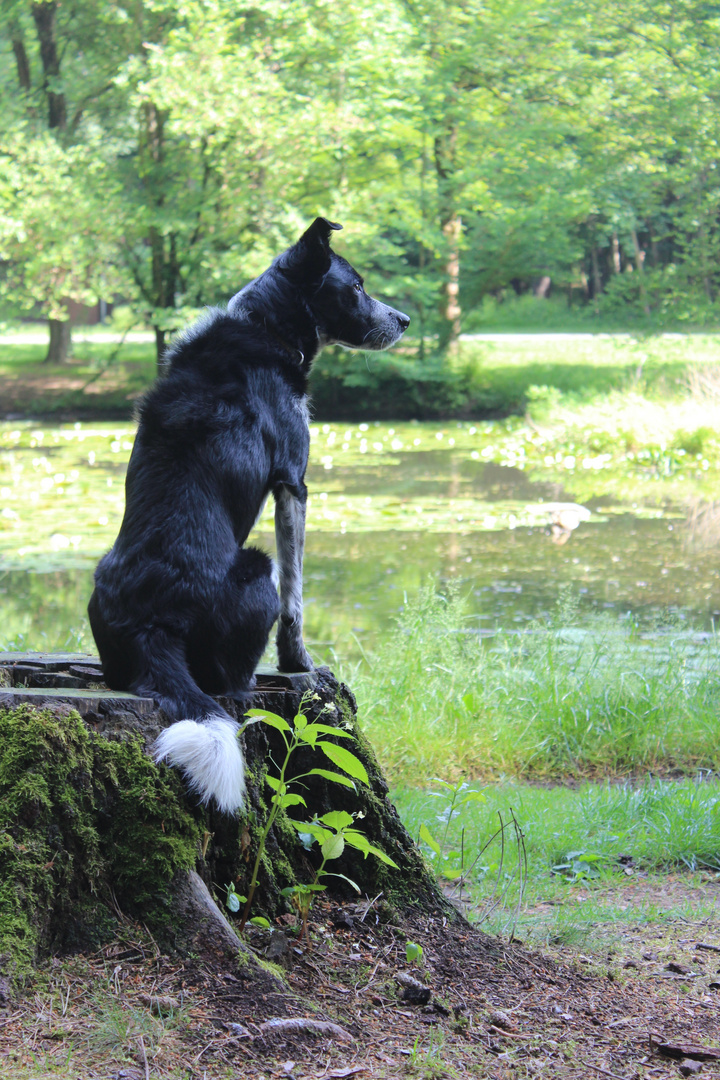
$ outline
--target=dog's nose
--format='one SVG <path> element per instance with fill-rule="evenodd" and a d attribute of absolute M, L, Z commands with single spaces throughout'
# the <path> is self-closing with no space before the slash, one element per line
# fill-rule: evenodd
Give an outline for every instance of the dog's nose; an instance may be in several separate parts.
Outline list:
<path fill-rule="evenodd" d="M 410 323 L 410 318 L 405 314 L 400 312 L 396 312 L 396 316 L 401 328 L 403 332 L 407 329 Z"/>

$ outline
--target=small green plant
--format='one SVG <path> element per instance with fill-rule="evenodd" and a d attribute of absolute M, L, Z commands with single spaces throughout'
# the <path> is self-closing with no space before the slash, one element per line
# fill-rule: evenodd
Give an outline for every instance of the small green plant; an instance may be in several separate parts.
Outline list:
<path fill-rule="evenodd" d="M 430 792 L 431 796 L 444 800 L 446 804 L 438 819 L 444 827 L 440 841 L 436 840 L 424 823 L 420 825 L 419 836 L 428 846 L 437 860 L 435 865 L 438 875 L 453 880 L 463 878 L 465 870 L 465 829 L 461 831 L 460 851 L 448 848 L 448 838 L 453 818 L 466 807 L 472 804 L 486 803 L 486 797 L 481 791 L 470 789 L 469 784 L 464 781 L 454 784 L 438 778 L 434 782 L 440 786 L 440 790 Z"/>
<path fill-rule="evenodd" d="M 566 880 L 574 884 L 586 879 L 595 878 L 601 874 L 600 865 L 603 861 L 603 856 L 599 854 L 580 850 L 568 852 L 563 860 L 555 864 L 551 868 L 552 873 L 562 876 Z"/>
<path fill-rule="evenodd" d="M 262 722 L 280 732 L 286 751 L 277 777 L 266 772 L 265 781 L 272 790 L 269 813 L 261 834 L 247 897 L 237 894 L 233 885 L 229 885 L 226 903 L 230 910 L 237 911 L 245 904 L 239 928 L 241 933 L 247 923 L 258 880 L 259 870 L 268 837 L 280 811 L 306 804 L 302 794 L 288 789 L 309 777 L 316 776 L 355 789 L 355 780 L 368 785 L 367 771 L 358 757 L 345 747 L 328 740 L 332 738 L 353 739 L 352 734 L 340 727 L 315 721 L 310 723 L 302 710 L 307 700 L 305 696 L 301 702 L 300 710 L 291 723 L 275 713 L 260 709 L 251 709 L 245 714 L 248 718 L 241 731 L 253 724 Z M 307 847 L 316 840 L 320 843 L 323 860 L 312 885 L 293 886 L 284 893 L 293 896 L 295 905 L 301 915 L 305 932 L 313 894 L 326 888 L 320 882 L 321 877 L 332 876 L 324 869 L 327 862 L 340 857 L 347 843 L 394 866 L 392 860 L 369 842 L 361 831 L 350 828 L 355 818 L 343 811 L 331 811 L 315 821 L 307 823 L 292 822 Z M 301 746 L 321 751 L 341 772 L 319 767 L 294 775 L 290 773 L 291 758 Z M 267 920 L 256 918 L 249 920 L 257 925 L 269 926 Z"/>
<path fill-rule="evenodd" d="M 406 959 L 407 963 L 412 964 L 417 962 L 418 964 L 422 961 L 423 953 L 423 949 L 421 945 L 417 943 L 408 941 L 406 944 Z"/>
<path fill-rule="evenodd" d="M 240 910 L 241 905 L 247 904 L 248 899 L 245 895 L 238 894 L 232 882 L 226 886 L 227 895 L 226 900 L 226 906 L 231 912 L 236 913 Z M 264 928 L 270 928 L 270 922 L 264 916 L 257 916 L 247 920 L 252 924 Z"/>
<path fill-rule="evenodd" d="M 364 833 L 353 827 L 356 817 L 345 811 L 331 811 L 310 822 L 292 822 L 306 848 L 310 849 L 315 842 L 319 843 L 322 861 L 311 884 L 295 884 L 281 891 L 282 895 L 290 898 L 301 919 L 301 940 L 307 936 L 307 922 L 314 895 L 328 887 L 320 880 L 329 877 L 337 877 L 346 881 L 359 893 L 358 885 L 345 875 L 326 870 L 326 864 L 341 857 L 347 844 L 362 852 L 365 858 L 370 854 L 396 869 L 398 865 L 380 849 L 370 843 Z"/>
<path fill-rule="evenodd" d="M 454 884 L 448 895 L 462 901 L 462 892 L 477 866 L 483 875 L 495 875 L 495 886 L 482 911 L 476 914 L 479 922 L 485 921 L 505 899 L 512 884 L 517 883 L 519 900 L 509 936 L 512 941 L 527 877 L 527 858 L 524 835 L 512 807 L 508 808 L 505 819 L 498 811 L 498 828 L 479 846 L 473 860 L 466 865 L 465 827 L 461 827 L 459 851 L 448 846 L 451 824 L 458 813 L 474 805 L 487 803 L 485 793 L 470 788 L 466 782 L 452 784 L 442 780 L 436 780 L 441 789 L 429 792 L 430 796 L 444 800 L 446 804 L 438 819 L 445 826 L 439 841 L 433 836 L 425 823 L 421 823 L 418 830 L 419 838 L 430 850 L 438 877 Z M 499 888 L 506 861 L 506 847 L 508 839 L 517 852 L 517 864 L 515 869 L 504 873 L 504 886 Z M 496 861 L 489 865 L 479 865 L 483 855 L 497 844 L 500 849 Z"/>

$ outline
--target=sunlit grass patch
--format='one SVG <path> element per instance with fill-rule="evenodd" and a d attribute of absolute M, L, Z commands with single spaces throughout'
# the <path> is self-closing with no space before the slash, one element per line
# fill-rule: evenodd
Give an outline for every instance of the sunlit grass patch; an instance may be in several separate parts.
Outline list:
<path fill-rule="evenodd" d="M 672 625 L 641 634 L 634 623 L 589 616 L 581 621 L 573 606 L 560 606 L 554 621 L 517 634 L 500 629 L 488 639 L 465 613 L 462 600 L 455 595 L 442 596 L 429 586 L 405 607 L 384 646 L 365 658 L 352 677 L 363 722 L 389 775 L 396 781 L 422 785 L 433 774 L 449 779 L 512 776 L 541 779 L 693 770 L 698 767 L 716 768 L 720 760 L 720 730 L 716 719 L 720 705 L 720 649 L 714 636 L 696 635 Z"/>
<path fill-rule="evenodd" d="M 717 882 L 720 871 L 720 783 L 716 777 L 700 777 L 678 781 L 647 779 L 636 784 L 587 784 L 580 787 L 539 787 L 510 781 L 497 785 L 467 785 L 463 793 L 477 791 L 477 797 L 452 810 L 448 786 L 436 781 L 423 790 L 401 786 L 392 795 L 411 834 L 418 838 L 428 858 L 455 897 L 465 895 L 471 911 L 487 918 L 489 928 L 507 934 L 518 917 L 519 932 L 544 942 L 584 945 L 593 934 L 607 940 L 614 925 L 657 921 L 681 915 L 688 890 L 702 885 L 699 874 Z M 508 821 L 512 810 L 522 832 L 527 865 L 519 918 L 516 908 L 521 877 L 517 870 L 518 855 L 511 834 L 506 830 L 504 852 L 498 839 L 492 840 L 500 820 Z M 665 891 L 657 885 L 657 874 L 675 874 Z M 717 898 L 708 893 L 705 915 L 717 912 Z M 489 901 L 501 894 L 504 902 L 495 908 Z M 703 917 L 695 898 L 694 918 Z"/>

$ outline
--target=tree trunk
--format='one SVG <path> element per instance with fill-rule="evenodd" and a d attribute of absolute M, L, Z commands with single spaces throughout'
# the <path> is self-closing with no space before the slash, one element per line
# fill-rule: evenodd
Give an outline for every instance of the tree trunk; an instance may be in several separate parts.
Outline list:
<path fill-rule="evenodd" d="M 165 373 L 164 362 L 164 356 L 166 348 L 166 330 L 156 327 L 155 328 L 156 358 L 156 373 L 158 377 L 162 377 Z"/>
<path fill-rule="evenodd" d="M 49 319 L 49 346 L 44 362 L 51 364 L 65 364 L 70 357 L 72 349 L 71 324 L 68 320 Z"/>
<path fill-rule="evenodd" d="M 455 195 L 455 162 L 457 138 L 457 125 L 450 125 L 447 130 L 434 138 L 434 159 L 437 176 L 440 224 L 445 242 L 445 281 L 440 315 L 439 350 L 452 352 L 456 349 L 460 332 L 459 276 L 460 258 L 460 243 L 462 232 L 462 223 L 456 208 Z"/>
<path fill-rule="evenodd" d="M 40 49 L 40 53 L 44 76 L 44 84 L 48 105 L 48 128 L 65 131 L 67 124 L 67 116 L 65 94 L 59 89 L 60 81 L 60 60 L 57 47 L 56 28 L 57 0 L 47 0 L 32 5 L 32 13 L 36 28 Z"/>
<path fill-rule="evenodd" d="M 95 946 L 116 928 L 117 910 L 142 921 L 167 948 L 196 949 L 203 919 L 217 924 L 211 942 L 224 949 L 234 941 L 220 910 L 231 882 L 238 893 L 247 894 L 258 838 L 269 811 L 272 789 L 264 782 L 269 762 L 281 758 L 282 736 L 261 722 L 248 728 L 243 738 L 247 763 L 247 800 L 244 815 L 234 818 L 198 804 L 176 771 L 153 763 L 146 751 L 168 720 L 151 700 L 103 689 L 99 661 L 82 655 L 0 653 L 0 833 L 13 839 L 0 850 L 0 951 L 6 980 L 18 980 L 47 951 Z M 366 766 L 370 783 L 349 788 L 314 775 L 299 787 L 307 804 L 292 809 L 301 822 L 335 809 L 355 813 L 359 830 L 397 863 L 397 870 L 348 846 L 331 868 L 356 882 L 364 896 L 381 898 L 389 911 L 437 912 L 451 919 L 456 914 L 442 896 L 389 799 L 387 787 L 372 750 L 357 727 L 355 701 L 350 691 L 325 668 L 309 674 L 285 675 L 269 669 L 259 673 L 253 705 L 292 719 L 301 708 L 311 722 L 318 717 L 346 727 L 356 741 L 343 741 Z M 287 816 L 281 811 L 267 841 L 252 913 L 271 919 L 293 910 L 281 890 L 295 883 L 311 883 L 319 860 L 316 850 L 305 850 Z M 317 749 L 298 750 L 291 775 L 329 764 Z M 332 878 L 334 896 L 356 895 L 341 878 Z"/>
<path fill-rule="evenodd" d="M 592 277 L 593 285 L 593 299 L 597 301 L 602 292 L 602 280 L 598 255 L 597 243 L 593 242 L 591 250 Z"/>
<path fill-rule="evenodd" d="M 461 327 L 461 311 L 459 299 L 460 245 L 462 230 L 462 223 L 460 217 L 455 213 L 443 225 L 443 231 L 447 244 L 447 257 L 445 271 L 445 294 L 444 317 L 445 324 L 442 334 L 443 345 L 452 353 L 457 349 Z"/>
<path fill-rule="evenodd" d="M 645 252 L 640 245 L 636 229 L 632 228 L 631 235 L 634 249 L 636 269 L 638 276 L 638 284 L 640 299 L 643 306 L 644 313 L 648 316 L 650 315 L 650 308 L 647 299 L 647 295 L 644 280 L 644 272 Z"/>
<path fill-rule="evenodd" d="M 30 92 L 32 85 L 30 67 L 21 26 L 17 18 L 10 19 L 9 28 L 12 47 L 15 58 L 18 83 L 21 89 L 26 92 Z"/>
<path fill-rule="evenodd" d="M 174 306 L 175 301 L 177 262 L 175 239 L 171 233 L 169 240 L 169 251 L 166 251 L 166 237 L 157 226 L 151 225 L 148 231 L 148 238 L 150 253 L 150 284 L 149 295 L 154 309 L 162 309 Z M 141 151 L 145 159 L 145 171 L 153 192 L 152 201 L 158 213 L 162 211 L 165 200 L 165 192 L 162 173 L 165 154 L 164 129 L 167 114 L 150 100 L 143 103 L 143 116 L 144 124 Z M 158 377 L 164 374 L 163 362 L 166 345 L 166 331 L 155 325 L 156 351 L 156 366 Z"/>

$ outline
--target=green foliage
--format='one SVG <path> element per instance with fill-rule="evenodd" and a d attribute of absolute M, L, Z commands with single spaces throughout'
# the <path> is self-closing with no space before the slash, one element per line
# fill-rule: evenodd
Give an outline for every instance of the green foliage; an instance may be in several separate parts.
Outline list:
<path fill-rule="evenodd" d="M 423 952 L 423 947 L 419 944 L 408 941 L 406 944 L 406 960 L 409 964 L 422 962 Z"/>
<path fill-rule="evenodd" d="M 271 808 L 261 832 L 247 896 L 239 897 L 232 884 L 227 887 L 227 907 L 236 912 L 242 902 L 245 906 L 240 925 L 241 932 L 248 920 L 268 837 L 279 813 L 307 803 L 297 791 L 289 791 L 291 785 L 300 785 L 303 780 L 316 776 L 355 789 L 355 780 L 365 785 L 369 782 L 366 768 L 354 753 L 329 739 L 353 739 L 345 728 L 316 721 L 310 722 L 302 710 L 307 694 L 291 723 L 269 710 L 249 709 L 242 730 L 259 721 L 279 732 L 285 747 L 285 756 L 278 766 L 278 777 L 266 771 L 264 780 L 273 793 L 270 800 Z M 357 885 L 342 874 L 334 874 L 325 869 L 326 863 L 340 858 L 346 844 L 361 851 L 365 858 L 370 854 L 391 866 L 397 866 L 382 850 L 371 844 L 363 833 L 354 827 L 354 816 L 344 811 L 330 811 L 310 822 L 289 821 L 308 850 L 317 841 L 322 859 L 312 884 L 299 883 L 282 890 L 281 895 L 291 898 L 302 919 L 303 935 L 307 929 L 307 920 L 313 894 L 326 888 L 320 879 L 332 876 L 340 877 L 358 891 Z M 302 747 L 320 750 L 342 773 L 317 767 L 294 775 L 290 770 L 291 758 Z M 257 925 L 266 925 L 268 921 L 258 917 L 249 920 Z"/>
<path fill-rule="evenodd" d="M 629 5 L 551 0 L 540 10 L 528 0 L 400 3 L 303 4 L 264 0 L 250 9 L 180 0 L 136 4 L 132 18 L 118 5 L 80 0 L 71 11 L 59 6 L 49 40 L 41 44 L 31 6 L 4 5 L 3 38 L 13 44 L 0 55 L 0 85 L 8 105 L 0 123 L 0 251 L 6 263 L 1 291 L 16 309 L 67 318 L 67 301 L 120 294 L 162 335 L 179 324 L 186 309 L 226 298 L 294 237 L 310 216 L 323 211 L 348 225 L 340 245 L 365 269 L 376 287 L 411 313 L 415 352 L 421 361 L 452 343 L 457 329 L 451 311 L 456 284 L 462 310 L 473 312 L 487 296 L 528 295 L 541 278 L 591 318 L 607 313 L 642 323 L 713 323 L 720 273 L 716 169 L 718 72 L 709 61 L 720 45 L 720 19 L 700 6 L 673 8 L 638 0 Z M 403 410 L 413 404 L 407 371 L 383 373 L 388 386 L 403 390 Z M 428 384 L 418 406 L 433 406 Z M 339 396 L 343 384 L 325 387 Z"/>

